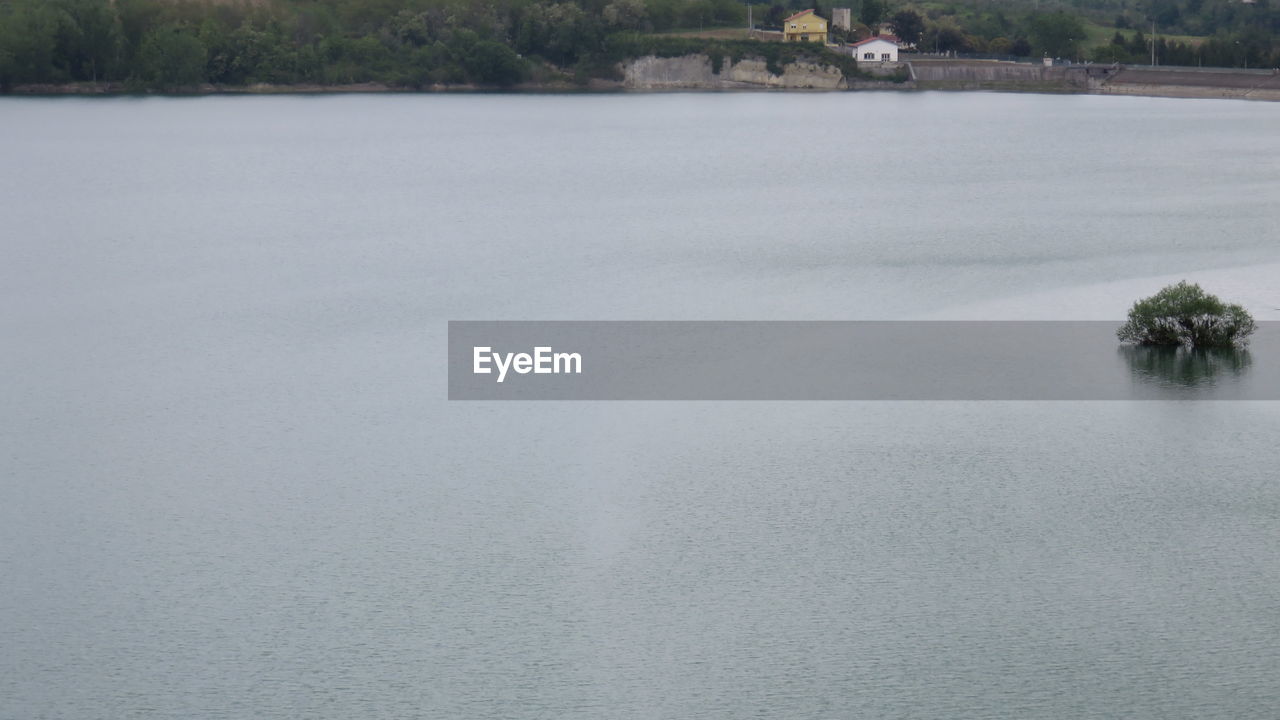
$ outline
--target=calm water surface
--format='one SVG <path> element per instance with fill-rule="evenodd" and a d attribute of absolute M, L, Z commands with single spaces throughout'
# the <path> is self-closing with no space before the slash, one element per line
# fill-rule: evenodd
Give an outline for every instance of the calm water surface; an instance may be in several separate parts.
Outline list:
<path fill-rule="evenodd" d="M 1055 288 L 1280 260 L 1280 106 L 1226 101 L 927 93 L 120 99 L 0 99 L 0 338 L 0 718 L 1115 718 L 1273 718 L 1280 703 L 1280 410 L 1275 403 L 448 403 L 443 399 L 447 319 L 898 319 Z"/>

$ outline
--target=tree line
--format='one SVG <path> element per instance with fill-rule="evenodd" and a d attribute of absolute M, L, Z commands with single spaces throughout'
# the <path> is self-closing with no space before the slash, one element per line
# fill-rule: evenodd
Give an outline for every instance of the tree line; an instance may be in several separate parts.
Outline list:
<path fill-rule="evenodd" d="M 572 77 L 599 74 L 612 36 L 683 27 L 740 25 L 746 22 L 746 6 L 734 0 L 371 0 L 0 0 L 0 88 L 27 83 L 114 82 L 141 88 L 169 88 L 202 84 L 301 83 L 330 84 L 376 82 L 408 87 L 467 83 L 502 86 L 559 73 Z"/>
<path fill-rule="evenodd" d="M 208 83 L 234 86 L 261 83 L 322 85 L 375 82 L 404 87 L 461 84 L 508 86 L 522 81 L 609 76 L 621 54 L 644 35 L 671 30 L 746 26 L 747 6 L 735 0 L 317 0 L 0 0 L 0 88 L 29 83 L 110 82 L 140 89 L 188 87 Z M 1031 12 L 1011 0 L 956 0 L 956 4 L 891 5 L 889 0 L 852 0 L 855 28 L 836 39 L 858 39 L 890 23 L 901 38 L 929 51 L 1028 56 L 1084 57 L 1085 20 L 1120 8 L 1113 20 L 1142 27 L 1128 0 L 1077 0 L 1083 7 Z M 1214 28 L 1213 38 L 1200 44 L 1155 39 L 1156 55 L 1163 64 L 1269 67 L 1280 63 L 1280 50 L 1272 40 L 1280 25 L 1280 13 L 1259 0 L 1256 7 L 1218 0 L 1149 0 L 1151 13 L 1182 23 L 1181 27 Z M 1127 30 L 1096 51 L 1090 59 L 1112 62 L 1142 62 L 1151 55 L 1150 39 L 1140 31 Z M 778 24 L 795 10 L 811 7 L 830 20 L 830 3 L 787 0 L 786 4 L 755 5 L 753 17 L 758 25 Z"/>
<path fill-rule="evenodd" d="M 1104 62 L 1150 63 L 1153 44 L 1157 63 L 1167 65 L 1197 65 L 1227 67 L 1280 67 L 1280 1 L 1267 0 L 1245 3 L 1240 0 L 1043 0 L 1032 7 L 1018 0 L 951 0 L 914 5 L 927 26 L 919 45 L 927 51 L 1024 56 L 1045 56 Z M 1088 39 L 1101 33 L 1099 26 L 1117 34 L 1108 42 Z M 855 0 L 878 10 L 886 0 Z M 1171 34 L 1199 36 L 1206 39 L 1170 38 Z"/>

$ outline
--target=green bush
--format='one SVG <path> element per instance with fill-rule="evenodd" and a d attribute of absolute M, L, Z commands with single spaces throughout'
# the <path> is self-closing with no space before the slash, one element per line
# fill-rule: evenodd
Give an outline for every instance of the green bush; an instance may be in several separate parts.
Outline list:
<path fill-rule="evenodd" d="M 494 41 L 484 40 L 476 43 L 463 58 L 464 66 L 469 76 L 474 82 L 485 85 L 510 86 L 520 81 L 524 74 L 524 63 L 512 49 Z"/>
<path fill-rule="evenodd" d="M 158 27 L 145 36 L 139 54 L 139 63 L 143 78 L 153 87 L 167 88 L 188 87 L 204 82 L 207 57 L 207 50 L 196 35 L 178 24 Z"/>
<path fill-rule="evenodd" d="M 1116 332 L 1120 340 L 1141 345 L 1200 347 L 1242 347 L 1256 328 L 1255 320 L 1240 305 L 1226 304 L 1216 297 L 1208 294 L 1199 285 L 1182 282 L 1166 287 L 1154 295 L 1140 300 L 1130 309 L 1127 322 Z"/>

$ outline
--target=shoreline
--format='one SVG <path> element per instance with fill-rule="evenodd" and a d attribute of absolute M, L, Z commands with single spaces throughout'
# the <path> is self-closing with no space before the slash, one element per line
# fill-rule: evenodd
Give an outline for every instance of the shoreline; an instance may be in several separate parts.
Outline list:
<path fill-rule="evenodd" d="M 406 94 L 479 93 L 543 94 L 761 91 L 776 92 L 849 92 L 870 91 L 919 92 L 923 91 L 1111 95 L 1197 99 L 1229 99 L 1280 102 L 1280 70 L 1082 65 L 1051 67 L 1022 62 L 970 60 L 914 60 L 903 63 L 911 74 L 907 81 L 844 76 L 837 68 L 809 63 L 788 65 L 785 72 L 776 76 L 755 59 L 729 63 L 722 73 L 705 54 L 670 58 L 640 57 L 620 67 L 624 80 L 594 78 L 583 84 L 561 79 L 502 86 L 458 84 L 405 87 L 376 82 L 337 84 L 277 84 L 225 85 L 205 84 L 165 91 L 138 89 L 121 82 L 93 82 L 22 84 L 7 89 L 0 97 L 265 95 L 402 93 Z"/>
<path fill-rule="evenodd" d="M 0 97 L 107 96 L 114 97 L 241 95 L 340 94 L 373 94 L 390 93 L 413 94 L 484 93 L 555 93 L 574 92 L 587 93 L 616 92 L 624 89 L 619 81 L 591 80 L 587 85 L 568 83 L 524 83 L 506 87 L 475 85 L 471 84 L 435 85 L 419 88 L 393 86 L 375 82 L 340 84 L 318 84 L 312 83 L 290 84 L 257 83 L 249 85 L 231 85 L 203 84 L 193 87 L 162 91 L 131 88 L 124 83 L 115 82 L 99 83 L 84 82 L 53 84 L 49 83 L 16 85 L 7 91 L 0 92 Z"/>
<path fill-rule="evenodd" d="M 1239 93 L 1226 89 L 1191 89 L 1174 86 L 1137 88 L 1120 91 L 1063 89 L 1052 87 L 1007 87 L 974 85 L 963 87 L 906 87 L 885 83 L 883 87 L 862 86 L 846 89 L 757 87 L 717 87 L 628 88 L 619 83 L 584 86 L 574 85 L 518 86 L 508 88 L 453 86 L 418 89 L 365 84 L 345 85 L 297 85 L 262 87 L 233 87 L 184 91 L 167 91 L 112 89 L 91 89 L 63 86 L 21 86 L 0 94 L 0 98 L 101 97 L 106 98 L 241 96 L 331 95 L 392 94 L 415 95 L 508 94 L 655 94 L 678 93 L 803 93 L 894 92 L 907 93 L 930 92 L 1077 95 L 1195 99 L 1243 100 L 1257 102 L 1280 102 L 1280 93 Z"/>

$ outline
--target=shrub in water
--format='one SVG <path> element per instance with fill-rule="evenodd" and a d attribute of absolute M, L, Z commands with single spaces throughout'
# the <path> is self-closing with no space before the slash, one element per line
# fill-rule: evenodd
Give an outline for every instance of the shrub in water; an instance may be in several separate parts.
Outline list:
<path fill-rule="evenodd" d="M 1154 295 L 1136 302 L 1129 312 L 1127 322 L 1116 332 L 1120 340 L 1143 345 L 1158 345 L 1194 347 L 1237 347 L 1246 344 L 1248 336 L 1257 328 L 1253 318 L 1239 305 L 1224 303 L 1215 296 L 1205 293 L 1199 285 L 1183 282 L 1166 287 Z"/>

